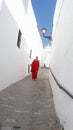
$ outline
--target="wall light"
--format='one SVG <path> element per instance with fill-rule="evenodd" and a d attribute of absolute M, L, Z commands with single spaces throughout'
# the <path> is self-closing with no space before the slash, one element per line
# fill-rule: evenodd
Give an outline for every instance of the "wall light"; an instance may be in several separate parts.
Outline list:
<path fill-rule="evenodd" d="M 42 28 L 41 31 L 41 32 L 43 35 L 43 37 L 49 39 L 51 41 L 52 40 L 52 36 L 45 36 L 45 34 L 47 31 L 47 29 L 46 28 Z"/>

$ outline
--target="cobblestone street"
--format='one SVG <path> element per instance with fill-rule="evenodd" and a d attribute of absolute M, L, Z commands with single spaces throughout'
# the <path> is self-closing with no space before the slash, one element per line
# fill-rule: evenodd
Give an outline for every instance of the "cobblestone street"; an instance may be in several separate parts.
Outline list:
<path fill-rule="evenodd" d="M 34 81 L 31 79 L 31 75 L 30 75 L 24 79 L 10 86 L 4 90 L 0 92 L 0 129 L 3 130 L 62 130 L 61 127 L 59 120 L 56 114 L 53 101 L 53 97 L 52 92 L 49 81 L 49 69 L 41 68 L 43 69 L 40 69 L 38 77 L 38 80 Z"/>

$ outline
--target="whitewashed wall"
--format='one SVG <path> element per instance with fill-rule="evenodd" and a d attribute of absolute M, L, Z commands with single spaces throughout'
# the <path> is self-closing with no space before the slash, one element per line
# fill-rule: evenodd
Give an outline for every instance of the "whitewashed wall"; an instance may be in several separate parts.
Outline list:
<path fill-rule="evenodd" d="M 24 37 L 25 37 L 26 40 L 27 38 L 27 42 L 28 46 L 27 44 L 28 48 L 28 52 L 32 47 L 32 55 L 33 59 L 37 54 L 41 60 L 40 56 L 41 58 L 42 52 L 42 48 L 43 50 L 42 45 L 42 43 L 39 33 L 37 26 L 37 24 L 33 9 L 31 4 L 31 0 L 27 0 L 27 3 L 26 0 L 23 0 L 23 2 L 21 0 L 17 1 L 19 0 L 14 1 L 16 0 L 9 1 L 11 0 L 5 0 L 6 3 L 9 9 L 12 14 L 18 25 L 21 29 Z M 24 11 L 26 10 L 24 5 L 23 4 L 23 3 L 25 4 L 26 2 L 27 10 L 28 11 Z M 28 7 L 27 5 L 28 2 Z"/>
<path fill-rule="evenodd" d="M 28 30 L 27 34 L 29 34 L 27 36 L 29 37 L 28 42 L 29 43 L 29 47 L 32 51 L 32 57 L 35 58 L 37 56 L 39 56 L 40 61 L 41 59 L 43 49 L 43 45 L 42 40 L 41 40 L 39 31 L 35 16 L 34 12 L 31 5 L 31 1 L 29 0 L 28 11 L 27 12 L 27 16 Z"/>
<path fill-rule="evenodd" d="M 73 0 L 57 0 L 56 9 L 55 8 L 54 23 L 53 32 L 52 37 L 53 35 L 52 48 L 52 52 L 50 66 L 56 78 L 61 85 L 68 91 L 73 95 L 73 57 L 73 23 Z M 73 99 L 70 98 L 63 90 L 59 89 L 59 88 L 53 79 L 52 75 L 50 73 L 50 79 L 53 92 L 55 105 L 56 109 L 57 112 L 61 122 L 64 127 L 64 130 L 73 130 Z"/>
<path fill-rule="evenodd" d="M 17 81 L 22 79 L 28 75 L 29 75 L 28 70 L 28 64 L 30 64 L 32 60 L 35 55 L 35 52 L 38 46 L 33 44 L 36 40 L 37 38 L 39 43 L 40 44 L 38 50 L 38 55 L 40 58 L 40 51 L 42 51 L 42 44 L 41 39 L 39 35 L 38 30 L 35 24 L 35 20 L 36 22 L 34 15 L 32 17 L 32 14 L 30 18 L 31 20 L 32 18 L 32 22 L 30 25 L 30 20 L 28 22 L 27 13 L 23 5 L 20 0 L 16 2 L 16 0 L 14 3 L 14 0 L 12 1 L 4 0 L 1 6 L 0 15 L 0 61 L 1 59 L 0 66 L 0 90 L 1 90 L 7 87 L 13 83 L 15 83 Z M 21 45 L 19 49 L 17 46 L 17 41 L 19 28 L 21 30 L 22 34 Z M 33 40 L 34 34 L 32 37 L 31 32 L 31 30 L 29 30 L 28 25 L 32 27 L 31 29 L 35 32 L 36 38 L 34 42 L 34 38 Z M 30 60 L 29 54 L 30 56 L 30 48 L 32 51 L 32 48 L 36 49 L 33 51 L 33 58 L 32 56 Z M 30 7 L 28 1 L 28 5 L 27 12 Z M 32 28 L 34 23 L 34 31 Z M 31 12 L 32 10 L 32 5 L 31 7 Z M 29 36 L 28 34 L 29 31 Z M 30 4 L 31 6 L 31 3 Z M 34 46 L 36 47 L 33 47 Z"/>
<path fill-rule="evenodd" d="M 23 44 L 25 43 L 24 38 L 21 43 L 21 47 L 20 50 L 17 46 L 18 31 L 19 29 L 16 23 L 10 13 L 7 7 L 4 2 L 4 5 L 3 3 L 2 8 L 0 14 L 0 60 L 1 58 L 0 65 L 0 90 L 1 90 L 13 82 L 14 82 L 25 77 L 28 72 L 27 67 L 28 65 L 26 61 L 24 61 L 28 58 L 28 54 L 25 52 Z"/>
<path fill-rule="evenodd" d="M 43 49 L 42 58 L 41 62 L 42 66 L 43 67 L 49 67 L 50 61 L 51 50 L 51 46 L 47 45 L 49 46 L 45 47 L 45 49 Z M 44 66 L 44 65 L 45 65 L 46 66 Z"/>

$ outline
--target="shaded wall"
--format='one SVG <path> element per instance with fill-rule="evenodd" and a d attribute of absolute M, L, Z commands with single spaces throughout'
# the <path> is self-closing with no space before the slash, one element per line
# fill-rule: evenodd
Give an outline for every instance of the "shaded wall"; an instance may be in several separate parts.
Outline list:
<path fill-rule="evenodd" d="M 15 21 L 9 11 L 5 3 L 3 3 L 2 8 L 0 14 L 0 60 L 1 58 L 0 65 L 0 90 L 4 88 L 13 82 L 17 81 L 17 80 L 21 79 L 27 75 L 28 74 L 28 70 L 27 65 L 28 67 L 28 62 L 26 62 L 27 57 L 28 59 L 28 54 L 25 52 L 24 47 L 25 41 L 23 37 L 22 36 L 21 45 L 19 49 L 17 46 L 17 42 L 19 29 Z"/>
<path fill-rule="evenodd" d="M 42 51 L 42 49 L 43 47 L 42 46 L 41 38 L 40 39 L 39 33 L 36 25 L 37 25 L 37 23 L 34 16 L 34 12 L 33 15 L 31 15 L 31 17 L 29 18 L 29 16 L 28 13 L 27 14 L 24 8 L 23 4 L 21 0 L 18 1 L 18 2 L 16 3 L 16 1 L 13 0 L 13 1 L 5 0 L 5 1 L 3 1 L 3 3 L 1 4 L 1 8 L 0 8 L 0 60 L 2 61 L 0 62 L 0 90 L 1 90 L 9 86 L 10 85 L 21 79 L 20 80 L 26 77 L 26 76 L 30 74 L 28 69 L 29 69 L 29 66 L 31 63 L 34 57 L 35 57 L 35 54 L 38 54 L 38 56 L 40 57 L 41 60 L 41 54 L 40 54 L 40 51 Z M 17 46 L 18 34 L 19 33 L 19 28 L 21 32 L 23 34 L 21 35 L 20 47 Z M 33 12 L 32 8 L 31 3 L 28 2 L 28 10 L 31 8 L 31 10 L 29 10 Z M 34 35 L 33 36 L 31 35 L 31 30 L 34 31 L 35 33 L 32 34 L 35 34 L 35 36 Z M 39 45 L 39 49 L 38 46 L 36 44 L 37 43 L 37 40 L 36 39 L 38 39 L 38 45 Z M 34 24 L 34 26 L 35 27 L 34 30 L 32 30 L 33 27 L 33 24 Z M 29 25 L 29 27 L 31 26 L 31 30 L 28 28 L 28 25 Z M 32 49 L 31 57 L 30 57 L 30 53 Z M 32 22 L 30 22 L 30 19 L 32 18 Z M 36 36 L 36 39 L 32 38 Z M 36 51 L 37 49 L 38 48 L 38 52 Z M 28 21 L 28 18 L 29 18 L 29 21 Z M 35 44 L 32 44 L 32 43 L 35 43 Z M 39 43 L 41 44 L 39 45 Z"/>
<path fill-rule="evenodd" d="M 54 17 L 53 26 L 53 31 L 52 35 L 53 39 L 52 44 L 52 52 L 50 64 L 51 69 L 59 84 L 66 90 L 71 94 L 73 95 L 73 57 L 72 59 L 73 55 L 73 13 L 72 15 L 73 7 L 73 1 L 71 0 L 58 0 L 56 6 Z M 55 105 L 56 109 L 57 112 L 61 122 L 64 127 L 64 130 L 72 130 L 73 128 L 73 115 L 72 117 L 73 109 L 73 100 L 66 92 L 59 88 L 52 76 L 50 72 L 50 79 L 53 92 Z"/>

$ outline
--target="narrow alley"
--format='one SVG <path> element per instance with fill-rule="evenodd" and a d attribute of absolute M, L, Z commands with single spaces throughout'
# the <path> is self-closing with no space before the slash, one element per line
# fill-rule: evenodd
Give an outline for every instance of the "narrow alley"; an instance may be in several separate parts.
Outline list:
<path fill-rule="evenodd" d="M 0 129 L 3 130 L 61 130 L 61 126 L 54 107 L 53 96 L 49 81 L 49 69 L 45 68 L 40 69 L 38 79 L 39 80 L 33 81 L 31 78 L 31 74 L 27 77 L 20 81 L 12 85 L 5 89 L 0 92 Z"/>

